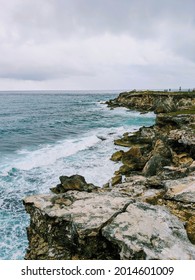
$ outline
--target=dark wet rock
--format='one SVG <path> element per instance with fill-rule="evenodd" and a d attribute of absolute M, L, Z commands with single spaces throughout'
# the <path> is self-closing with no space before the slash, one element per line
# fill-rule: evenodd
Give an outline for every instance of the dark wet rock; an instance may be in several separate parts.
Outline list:
<path fill-rule="evenodd" d="M 135 171 L 135 164 L 133 163 L 130 165 L 129 163 L 127 167 L 127 165 L 122 165 L 117 172 L 116 170 L 115 173 L 117 175 L 125 175 L 127 176 L 131 174 L 131 173 Z"/>
<path fill-rule="evenodd" d="M 100 140 L 105 141 L 107 138 L 103 136 L 98 136 L 100 135 L 97 136 Z"/>
<path fill-rule="evenodd" d="M 131 147 L 132 146 L 132 142 L 130 142 L 130 139 L 126 137 L 123 138 L 114 140 L 114 144 L 119 146 L 126 147 Z"/>
<path fill-rule="evenodd" d="M 117 175 L 113 177 L 112 176 L 111 182 L 111 186 L 115 186 L 116 185 L 122 183 L 122 175 Z"/>
<path fill-rule="evenodd" d="M 152 176 L 148 178 L 147 179 L 145 183 L 145 185 L 147 188 L 151 188 L 158 189 L 165 188 L 165 184 L 162 180 L 162 179 L 157 176 Z"/>
<path fill-rule="evenodd" d="M 143 169 L 143 173 L 146 177 L 151 176 L 157 175 L 162 169 L 165 166 L 170 164 L 170 160 L 167 159 L 159 155 L 153 155 L 146 164 Z"/>
<path fill-rule="evenodd" d="M 122 163 L 126 166 L 132 169 L 137 171 L 142 170 L 147 160 L 148 159 L 143 156 L 142 148 L 139 146 L 134 146 L 136 145 L 132 146 L 130 150 L 124 153 L 121 159 Z"/>
<path fill-rule="evenodd" d="M 58 184 L 56 187 L 52 188 L 51 189 L 52 192 L 57 194 L 66 192 L 70 190 L 74 190 L 90 192 L 95 191 L 99 188 L 98 187 L 92 184 L 89 184 L 86 182 L 84 177 L 80 175 L 73 175 L 69 177 L 67 176 L 60 176 L 60 180 L 61 184 Z"/>
<path fill-rule="evenodd" d="M 121 160 L 122 156 L 123 156 L 124 152 L 123 150 L 119 150 L 121 151 L 117 151 L 111 156 L 111 160 L 113 161 L 117 161 L 116 162 Z"/>

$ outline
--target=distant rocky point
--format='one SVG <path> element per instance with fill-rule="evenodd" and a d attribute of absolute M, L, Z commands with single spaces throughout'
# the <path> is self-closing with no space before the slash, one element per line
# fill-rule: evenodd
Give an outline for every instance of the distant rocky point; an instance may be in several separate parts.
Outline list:
<path fill-rule="evenodd" d="M 172 91 L 169 92 L 165 91 L 149 91 L 151 90 L 144 91 L 140 91 L 132 90 L 134 91 L 120 93 L 118 97 L 112 100 L 106 102 L 111 108 L 118 107 L 123 107 L 144 112 L 152 111 L 156 113 L 162 113 L 171 112 L 179 110 L 185 110 L 192 106 L 195 106 L 195 90 L 187 92 L 183 91 L 176 91 L 178 92 Z"/>
<path fill-rule="evenodd" d="M 186 260 L 195 259 L 195 92 L 176 92 L 133 91 L 122 93 L 116 98 L 107 102 L 110 108 L 121 106 L 142 112 L 154 111 L 156 115 L 156 124 L 150 127 L 143 127 L 134 133 L 125 133 L 121 139 L 115 140 L 115 144 L 121 146 L 121 150 L 111 155 L 111 160 L 121 162 L 121 166 L 111 179 L 110 183 L 101 188 L 86 182 L 82 176 L 74 175 L 70 177 L 61 176 L 59 185 L 52 189 L 55 194 L 36 195 L 25 198 L 24 203 L 25 209 L 30 215 L 30 224 L 27 230 L 29 243 L 25 259 L 65 259 L 69 260 L 78 259 L 126 259 L 130 260 L 135 259 L 157 259 L 161 260 L 170 259 Z M 130 148 L 127 152 L 122 150 L 123 146 Z"/>

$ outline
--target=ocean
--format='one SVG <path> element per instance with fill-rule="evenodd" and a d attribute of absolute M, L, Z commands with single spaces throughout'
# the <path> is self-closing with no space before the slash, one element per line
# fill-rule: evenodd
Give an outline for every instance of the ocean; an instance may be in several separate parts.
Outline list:
<path fill-rule="evenodd" d="M 113 176 L 114 171 L 118 169 L 121 164 L 112 162 L 110 158 L 113 152 L 122 149 L 113 144 L 114 139 L 119 138 L 126 131 L 135 131 L 142 126 L 149 126 L 153 124 L 155 117 L 153 113 L 143 114 L 123 108 L 117 108 L 111 111 L 104 102 L 117 96 L 119 92 L 74 91 L 74 92 L 63 91 L 23 92 L 0 92 L 0 99 L 0 212 L 0 259 L 11 260 L 23 259 L 28 245 L 26 229 L 29 223 L 29 217 L 25 210 L 22 202 L 23 198 L 30 195 L 50 192 L 49 188 L 59 184 L 59 176 L 78 174 L 83 175 L 88 183 L 92 183 L 101 187 Z"/>

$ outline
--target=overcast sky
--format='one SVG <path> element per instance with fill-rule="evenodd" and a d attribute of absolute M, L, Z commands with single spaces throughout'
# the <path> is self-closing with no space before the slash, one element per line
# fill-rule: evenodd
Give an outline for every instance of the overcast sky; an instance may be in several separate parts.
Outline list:
<path fill-rule="evenodd" d="M 190 88 L 195 87 L 195 0 L 85 0 L 0 0 L 0 90 L 41 89 L 82 89 L 117 89 L 150 88 Z"/>

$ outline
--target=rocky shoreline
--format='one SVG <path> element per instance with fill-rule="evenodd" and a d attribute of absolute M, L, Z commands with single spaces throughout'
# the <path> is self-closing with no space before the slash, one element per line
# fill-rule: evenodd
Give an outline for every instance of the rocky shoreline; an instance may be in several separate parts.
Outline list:
<path fill-rule="evenodd" d="M 115 99 L 107 102 L 110 108 L 122 106 L 143 112 L 153 111 L 157 114 L 155 126 L 143 127 L 133 134 L 125 133 L 121 139 L 115 140 L 115 144 L 124 147 L 129 147 L 129 151 L 118 151 L 111 156 L 111 160 L 120 161 L 122 165 L 111 180 L 112 187 L 108 184 L 103 188 L 88 184 L 82 176 L 74 175 L 70 177 L 61 176 L 59 185 L 52 189 L 53 194 L 31 196 L 24 199 L 24 206 L 31 219 L 27 231 L 29 243 L 29 247 L 26 252 L 25 259 L 139 259 L 195 259 L 195 92 L 171 92 L 134 91 L 122 93 Z M 126 181 L 121 183 L 124 176 Z"/>

